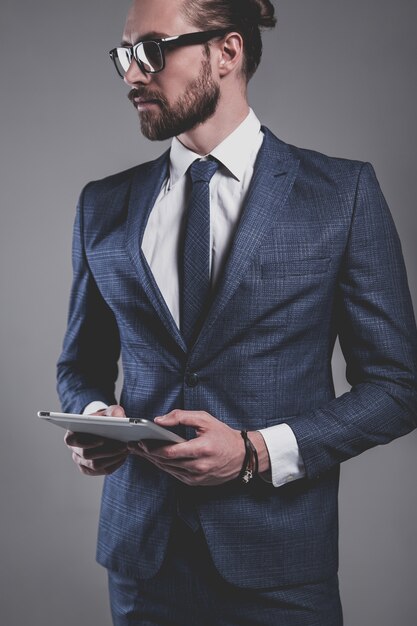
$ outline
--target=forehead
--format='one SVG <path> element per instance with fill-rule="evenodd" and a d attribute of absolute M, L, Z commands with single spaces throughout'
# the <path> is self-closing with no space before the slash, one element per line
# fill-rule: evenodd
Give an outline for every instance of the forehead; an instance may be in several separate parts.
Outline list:
<path fill-rule="evenodd" d="M 132 44 L 144 37 L 151 35 L 174 35 L 181 34 L 195 30 L 182 14 L 181 9 L 185 0 L 134 0 L 129 11 L 126 21 L 123 36 L 124 41 Z"/>

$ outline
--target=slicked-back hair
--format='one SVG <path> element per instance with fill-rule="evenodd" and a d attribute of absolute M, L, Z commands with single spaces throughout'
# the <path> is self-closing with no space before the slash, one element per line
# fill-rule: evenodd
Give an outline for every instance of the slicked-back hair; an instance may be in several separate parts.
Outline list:
<path fill-rule="evenodd" d="M 276 21 L 274 8 L 269 0 L 184 0 L 182 11 L 186 18 L 199 29 L 204 30 L 226 29 L 240 33 L 244 43 L 244 58 L 242 70 L 246 80 L 248 82 L 256 70 L 260 62 L 262 54 L 261 28 L 274 28 Z"/>

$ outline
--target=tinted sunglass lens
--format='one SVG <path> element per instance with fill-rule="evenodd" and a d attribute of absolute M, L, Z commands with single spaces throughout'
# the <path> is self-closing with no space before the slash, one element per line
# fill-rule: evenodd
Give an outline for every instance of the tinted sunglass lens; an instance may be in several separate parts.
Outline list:
<path fill-rule="evenodd" d="M 123 48 L 118 48 L 112 53 L 112 57 L 117 71 L 120 76 L 123 77 L 127 71 L 130 65 L 131 57 L 129 49 Z"/>
<path fill-rule="evenodd" d="M 139 44 L 135 50 L 138 61 L 143 68 L 145 72 L 152 73 L 160 71 L 163 67 L 163 59 L 161 49 L 157 43 L 153 41 L 147 41 Z"/>

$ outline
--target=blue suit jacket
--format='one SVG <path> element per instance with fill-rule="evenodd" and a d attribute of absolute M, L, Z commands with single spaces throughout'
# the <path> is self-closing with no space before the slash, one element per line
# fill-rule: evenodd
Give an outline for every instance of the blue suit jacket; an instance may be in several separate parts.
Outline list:
<path fill-rule="evenodd" d="M 416 330 L 398 235 L 370 165 L 326 156 L 286 145 L 264 128 L 265 138 L 257 160 L 251 187 L 226 266 L 198 339 L 189 351 L 163 299 L 141 251 L 141 241 L 149 213 L 167 173 L 168 155 L 89 185 L 83 191 L 77 213 L 73 249 L 74 279 L 67 332 L 58 368 L 58 386 L 64 411 L 79 412 L 92 400 L 115 403 L 114 388 L 120 347 L 123 361 L 124 385 L 120 401 L 129 416 L 151 418 L 177 408 L 205 410 L 234 428 L 254 430 L 286 421 L 296 434 L 307 477 L 277 489 L 259 479 L 249 489 L 232 482 L 217 488 L 188 488 L 133 455 L 115 474 L 105 478 L 98 543 L 98 560 L 107 567 L 142 577 L 152 577 L 161 565 L 178 500 L 196 507 L 216 567 L 227 580 L 241 586 L 256 587 L 302 583 L 326 578 L 337 571 L 337 494 L 340 463 L 372 446 L 385 443 L 414 429 L 417 417 L 416 362 Z M 346 359 L 351 391 L 335 399 L 331 371 L 331 355 L 337 334 Z M 190 372 L 198 375 L 198 385 L 190 386 Z"/>

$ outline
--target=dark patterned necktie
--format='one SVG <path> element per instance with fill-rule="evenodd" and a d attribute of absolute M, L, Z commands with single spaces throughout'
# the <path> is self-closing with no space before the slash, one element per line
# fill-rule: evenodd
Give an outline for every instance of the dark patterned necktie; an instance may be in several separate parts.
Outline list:
<path fill-rule="evenodd" d="M 210 290 L 210 195 L 209 184 L 212 177 L 218 168 L 219 162 L 212 160 L 196 160 L 190 167 L 190 174 L 192 182 L 192 191 L 187 213 L 185 233 L 184 239 L 181 314 L 181 331 L 188 345 L 191 345 L 194 336 L 198 329 L 203 317 L 208 301 Z"/>

